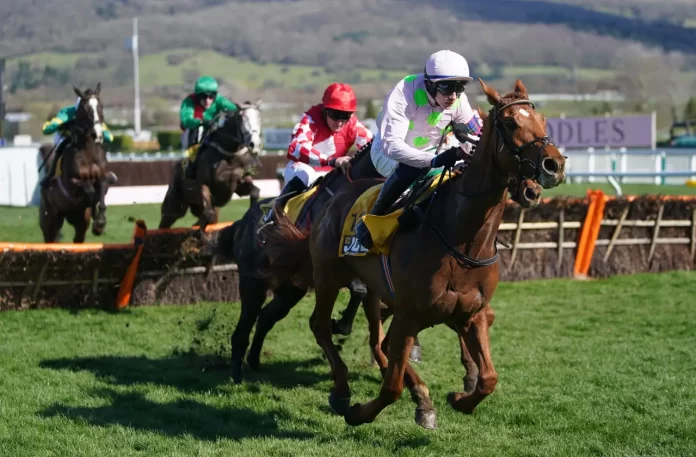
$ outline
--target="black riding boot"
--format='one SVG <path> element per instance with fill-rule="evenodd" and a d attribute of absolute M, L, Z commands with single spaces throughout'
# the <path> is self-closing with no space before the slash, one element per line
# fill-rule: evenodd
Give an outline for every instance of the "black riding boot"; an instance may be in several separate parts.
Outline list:
<path fill-rule="evenodd" d="M 291 198 L 298 195 L 308 188 L 298 177 L 295 177 L 285 184 L 280 194 L 276 199 L 274 206 L 279 204 L 283 205 Z M 264 218 L 264 222 L 268 222 L 272 217 L 273 209 L 271 209 Z"/>
<path fill-rule="evenodd" d="M 41 180 L 40 185 L 43 189 L 46 189 L 52 180 L 55 176 L 57 167 L 64 145 L 60 144 L 53 153 L 54 155 L 52 162 L 51 160 L 50 168 L 47 172 L 43 179 Z"/>
<path fill-rule="evenodd" d="M 396 170 L 387 180 L 383 185 L 372 209 L 368 214 L 380 216 L 385 214 L 389 208 L 406 189 L 420 176 L 421 170 L 417 168 L 403 164 L 399 164 Z M 367 227 L 361 219 L 356 226 L 355 235 L 358 240 L 366 249 L 370 249 L 373 244 L 371 235 Z"/>

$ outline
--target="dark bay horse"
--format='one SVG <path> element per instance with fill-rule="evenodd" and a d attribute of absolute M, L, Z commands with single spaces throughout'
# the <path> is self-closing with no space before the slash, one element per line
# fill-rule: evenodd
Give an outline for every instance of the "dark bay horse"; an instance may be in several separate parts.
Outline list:
<path fill-rule="evenodd" d="M 292 308 L 307 294 L 307 287 L 294 285 L 289 282 L 271 284 L 260 272 L 268 266 L 268 259 L 265 253 L 264 241 L 260 230 L 263 216 L 262 205 L 269 203 L 273 199 L 264 199 L 251 207 L 240 220 L 221 230 L 217 244 L 217 253 L 234 261 L 238 266 L 241 303 L 241 315 L 231 338 L 232 352 L 232 377 L 237 384 L 243 380 L 243 371 L 242 367 L 245 354 L 247 362 L 252 369 L 258 369 L 260 365 L 260 355 L 265 337 L 275 324 L 287 315 Z M 376 178 L 380 176 L 373 166 L 369 153 L 370 143 L 351 158 L 351 167 L 346 174 L 338 170 L 331 171 L 315 183 L 317 190 L 304 206 L 296 224 L 308 228 L 319 212 L 339 189 L 354 180 L 365 178 Z M 344 284 L 351 291 L 351 298 L 341 321 L 333 322 L 334 333 L 349 334 L 353 319 L 361 301 L 367 292 L 363 282 L 351 279 Z M 263 308 L 269 290 L 273 290 L 273 299 Z M 256 329 L 250 349 L 249 341 L 254 323 Z M 281 210 L 277 207 L 274 212 Z"/>
<path fill-rule="evenodd" d="M 241 196 L 251 195 L 252 203 L 258 199 L 258 189 L 249 180 L 243 181 L 244 169 L 257 163 L 256 157 L 261 149 L 261 116 L 258 104 L 247 103 L 239 106 L 239 110 L 220 114 L 203 138 L 197 151 L 197 163 L 195 180 L 186 178 L 184 167 L 180 164 L 175 165 L 173 178 L 161 207 L 161 217 L 159 228 L 169 228 L 190 209 L 199 220 L 195 223 L 202 228 L 209 224 L 218 223 L 219 209 L 228 203 L 235 192 Z"/>
<path fill-rule="evenodd" d="M 532 178 L 545 188 L 555 187 L 564 180 L 565 159 L 546 135 L 545 119 L 535 109 L 522 82 L 518 80 L 512 93 L 502 96 L 479 80 L 492 108 L 484 127 L 478 147 L 463 175 L 443 184 L 440 199 L 433 200 L 423 232 L 399 231 L 393 237 L 390 256 L 386 260 L 379 256 L 339 257 L 340 228 L 354 202 L 363 192 L 377 183 L 364 180 L 344 187 L 321 212 L 309 236 L 283 220 L 284 214 L 278 214 L 279 223 L 269 228 L 266 249 L 272 273 L 277 259 L 299 258 L 294 271 L 312 272 L 303 279 L 315 287 L 316 303 L 310 324 L 316 339 L 329 360 L 334 385 L 328 400 L 333 409 L 343 414 L 348 425 L 357 425 L 373 421 L 383 409 L 398 399 L 406 382 L 417 405 L 415 422 L 426 428 L 436 428 L 436 416 L 427 387 L 408 364 L 408 355 L 416 337 L 422 329 L 444 323 L 455 329 L 460 337 L 462 354 L 474 362 L 477 378 L 473 391 L 449 394 L 448 401 L 457 410 L 471 414 L 478 404 L 495 389 L 497 378 L 490 355 L 488 328 L 494 316 L 490 305 L 499 277 L 495 239 L 507 198 L 507 189 L 512 179 L 522 184 Z M 371 324 L 371 346 L 384 375 L 383 384 L 378 397 L 366 404 L 348 407 L 351 395 L 348 383 L 348 370 L 331 339 L 331 313 L 340 287 L 347 279 L 357 277 L 367 284 L 368 293 L 364 301 L 369 323 L 378 322 L 380 298 L 392 310 L 393 321 L 381 346 L 372 334 L 378 324 Z M 395 292 L 392 296 L 383 271 L 383 264 L 390 265 L 387 269 Z M 292 254 L 308 250 L 311 257 L 296 257 Z M 280 279 L 287 275 L 287 266 L 277 263 L 286 269 L 278 272 Z M 388 350 L 388 361 L 382 349 Z"/>
<path fill-rule="evenodd" d="M 66 142 L 55 177 L 41 193 L 40 208 L 40 225 L 46 243 L 59 242 L 60 230 L 65 219 L 75 228 L 74 243 L 84 242 L 87 229 L 93 216 L 92 229 L 93 235 L 101 235 L 106 225 L 106 212 L 105 196 L 111 183 L 107 176 L 105 151 L 102 147 L 103 137 L 102 124 L 104 120 L 100 97 L 100 83 L 95 90 L 87 89 L 84 93 L 74 87 L 75 94 L 81 98 L 74 118 L 61 126 L 60 132 Z M 57 160 L 55 155 L 48 160 Z"/>

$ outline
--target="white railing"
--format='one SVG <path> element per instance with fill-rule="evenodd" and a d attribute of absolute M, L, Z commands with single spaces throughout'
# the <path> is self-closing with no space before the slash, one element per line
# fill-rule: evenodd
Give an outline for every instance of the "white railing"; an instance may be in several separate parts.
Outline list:
<path fill-rule="evenodd" d="M 567 150 L 563 151 L 568 157 L 566 164 L 566 172 L 570 182 L 586 181 L 592 183 L 602 178 L 613 177 L 621 183 L 652 183 L 657 185 L 672 184 L 683 184 L 686 179 L 696 180 L 696 149 L 680 149 L 676 148 L 664 149 L 599 149 L 589 148 L 585 150 Z"/>

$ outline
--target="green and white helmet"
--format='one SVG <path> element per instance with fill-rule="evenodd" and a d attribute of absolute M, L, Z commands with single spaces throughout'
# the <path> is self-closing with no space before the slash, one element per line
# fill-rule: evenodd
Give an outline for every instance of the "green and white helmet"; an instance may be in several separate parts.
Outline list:
<path fill-rule="evenodd" d="M 201 76 L 195 83 L 194 93 L 197 95 L 209 93 L 214 93 L 218 91 L 218 83 L 213 77 L 209 76 Z"/>

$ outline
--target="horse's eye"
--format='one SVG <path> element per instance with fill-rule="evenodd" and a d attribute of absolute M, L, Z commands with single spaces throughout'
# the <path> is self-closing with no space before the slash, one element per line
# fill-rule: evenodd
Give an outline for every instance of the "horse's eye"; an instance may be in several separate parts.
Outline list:
<path fill-rule="evenodd" d="M 514 130 L 518 128 L 518 125 L 515 119 L 513 118 L 506 118 L 505 120 L 505 124 L 506 128 L 510 130 Z"/>

